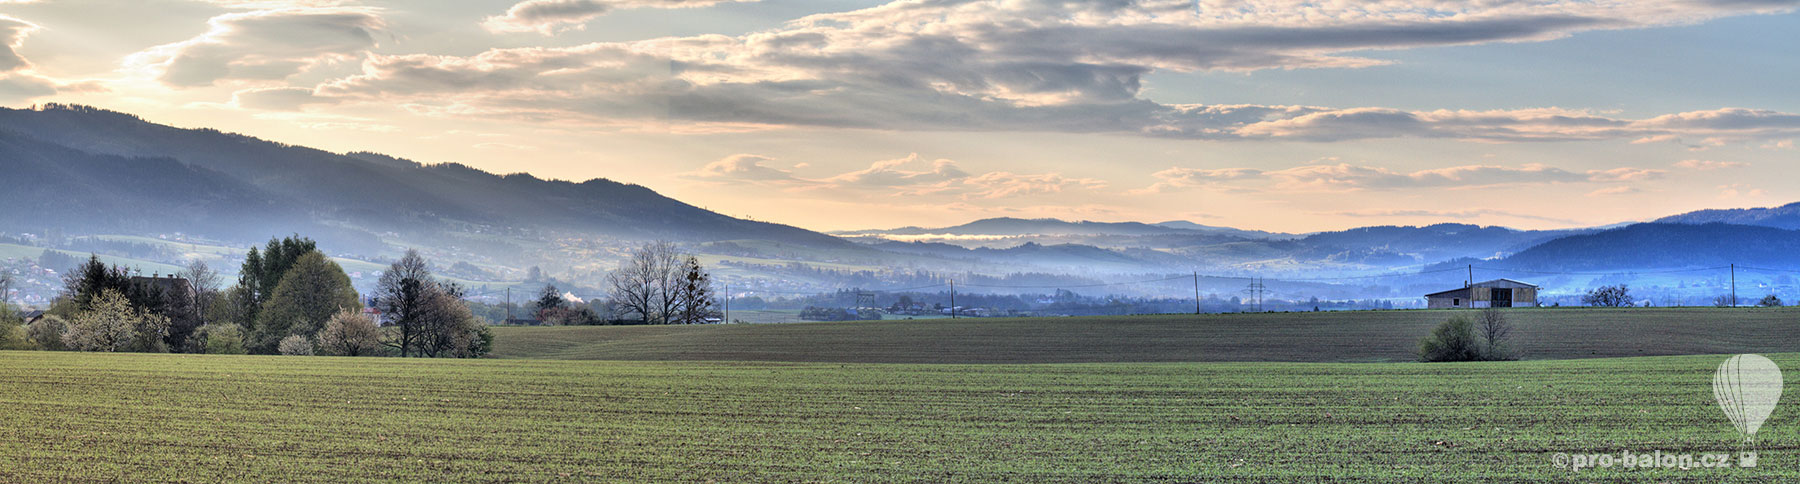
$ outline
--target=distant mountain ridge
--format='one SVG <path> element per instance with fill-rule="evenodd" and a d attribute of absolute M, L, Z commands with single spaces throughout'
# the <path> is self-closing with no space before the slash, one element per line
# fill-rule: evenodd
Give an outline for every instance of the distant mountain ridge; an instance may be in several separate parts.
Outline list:
<path fill-rule="evenodd" d="M 239 220 L 232 236 L 283 234 L 296 230 L 296 219 L 315 225 L 352 225 L 371 232 L 431 233 L 448 225 L 585 233 L 628 239 L 714 240 L 761 239 L 813 246 L 851 247 L 840 239 L 791 226 L 736 219 L 665 197 L 647 188 L 598 178 L 578 183 L 540 179 L 527 174 L 496 175 L 459 164 L 428 165 L 372 153 L 338 154 L 208 129 L 185 129 L 150 123 L 132 115 L 81 106 L 54 105 L 39 109 L 0 109 L 0 133 L 7 142 L 0 151 L 0 169 L 41 174 L 34 193 L 64 191 L 95 196 L 92 184 L 171 186 L 216 185 L 218 190 L 200 189 L 197 193 L 221 200 L 233 197 L 275 201 L 286 218 L 272 218 L 257 204 L 229 203 L 205 209 L 176 194 L 142 190 L 120 192 L 117 196 L 137 198 L 128 212 L 137 223 L 167 231 L 203 232 L 220 228 L 170 214 L 184 207 Z M 80 167 L 141 165 L 124 172 L 95 168 L 52 177 L 49 165 L 61 159 L 89 160 Z M 42 217 L 90 217 L 113 211 L 103 208 L 40 206 Z M 29 194 L 0 195 L 9 207 L 28 202 Z M 17 220 L 16 229 L 40 229 L 44 220 Z"/>
<path fill-rule="evenodd" d="M 1232 228 L 1208 226 L 1184 221 L 1173 221 L 1154 224 L 1135 222 L 1068 221 L 1051 218 L 1030 219 L 1005 217 L 978 220 L 955 226 L 932 228 L 913 226 L 890 229 L 872 229 L 831 232 L 836 235 L 846 236 L 897 235 L 905 236 L 926 235 L 999 236 L 1056 235 L 1102 235 L 1133 236 L 1179 234 L 1230 235 L 1247 238 L 1267 238 L 1290 237 L 1292 235 Z"/>
<path fill-rule="evenodd" d="M 1656 219 L 1655 223 L 1694 224 L 1720 223 L 1763 226 L 1793 230 L 1800 229 L 1800 201 L 1777 207 L 1736 209 L 1714 209 L 1702 210 Z"/>
<path fill-rule="evenodd" d="M 1498 266 L 1545 271 L 1566 271 L 1640 269 L 1678 269 L 1726 266 L 1730 264 L 1757 265 L 1770 268 L 1789 269 L 1800 267 L 1800 231 L 1770 227 L 1713 222 L 1704 224 L 1664 223 L 1643 223 L 1616 229 L 1553 239 L 1500 260 Z"/>

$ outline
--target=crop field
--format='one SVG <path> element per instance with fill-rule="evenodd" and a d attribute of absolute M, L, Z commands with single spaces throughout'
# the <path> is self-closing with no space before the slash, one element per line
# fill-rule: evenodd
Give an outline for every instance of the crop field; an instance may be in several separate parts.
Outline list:
<path fill-rule="evenodd" d="M 870 363 L 1044 363 L 1242 361 L 1343 362 L 1399 362 L 1412 360 L 1417 340 L 1457 311 L 1386 311 L 1000 319 L 976 319 L 744 325 L 578 327 L 496 327 L 495 356 L 505 358 L 657 360 L 792 361 Z M 1509 309 L 1516 346 L 1525 359 L 1555 359 L 1799 351 L 1800 308 L 1702 308 L 1556 309 Z"/>
<path fill-rule="evenodd" d="M 1456 364 L 1178 363 L 1011 365 L 906 365 L 811 363 L 482 361 L 0 352 L 0 482 L 656 482 L 1315 482 L 1340 479 L 1391 482 L 1554 482 L 1572 479 L 1630 482 L 1792 481 L 1800 478 L 1794 406 L 1781 407 L 1759 435 L 1760 463 L 1757 469 L 1610 469 L 1573 472 L 1554 465 L 1556 453 L 1737 451 L 1741 441 L 1713 401 L 1709 379 L 1721 356 L 1700 356 Z M 1785 368 L 1800 364 L 1800 354 L 1769 355 Z"/>

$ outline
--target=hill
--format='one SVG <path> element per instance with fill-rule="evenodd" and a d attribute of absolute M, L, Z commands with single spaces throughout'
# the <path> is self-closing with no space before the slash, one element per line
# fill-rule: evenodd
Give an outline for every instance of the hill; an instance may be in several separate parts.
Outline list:
<path fill-rule="evenodd" d="M 42 230 L 44 220 L 76 220 L 112 216 L 93 211 L 123 204 L 142 208 L 129 212 L 136 224 L 162 231 L 208 232 L 219 229 L 175 212 L 228 213 L 195 203 L 183 189 L 198 187 L 201 198 L 226 203 L 249 202 L 236 231 L 267 235 L 294 233 L 305 224 L 351 226 L 367 233 L 397 232 L 423 238 L 446 231 L 568 233 L 630 239 L 667 239 L 689 241 L 758 239 L 827 247 L 855 247 L 833 237 L 793 227 L 732 218 L 665 197 L 645 187 L 602 179 L 575 182 L 541 179 L 525 174 L 499 175 L 456 164 L 426 164 L 369 153 L 339 154 L 207 129 L 184 129 L 152 123 L 131 115 L 80 106 L 53 105 L 39 109 L 0 109 L 0 130 L 8 156 L 0 157 L 0 170 L 46 174 L 44 164 L 79 159 L 78 167 L 44 179 L 33 194 L 65 192 L 104 200 L 99 206 L 39 204 L 40 212 L 13 230 Z M 282 217 L 270 219 L 257 210 L 266 206 Z M 96 193 L 95 187 L 112 187 L 111 193 Z M 134 163 L 129 172 L 112 169 Z"/>
<path fill-rule="evenodd" d="M 569 327 L 496 327 L 495 357 L 557 359 L 784 361 L 862 363 L 1044 363 L 1246 361 L 1340 362 L 1411 361 L 1418 339 L 1456 311 L 1387 311 L 1001 319 L 974 319 L 751 325 Z M 1800 309 L 1570 309 L 1510 309 L 1518 345 L 1528 359 L 1551 359 L 1789 351 L 1792 323 Z"/>
<path fill-rule="evenodd" d="M 926 235 L 949 236 L 981 236 L 1014 237 L 1072 235 L 1133 236 L 1158 235 L 1224 235 L 1241 238 L 1285 238 L 1289 235 L 1222 227 L 1215 227 L 1180 221 L 1151 224 L 1136 222 L 1114 222 L 1068 221 L 1047 218 L 1041 219 L 1029 219 L 1002 217 L 978 220 L 960 225 L 939 228 L 905 227 L 894 229 L 874 229 L 833 232 L 837 235 L 850 236 L 875 236 L 888 235 L 913 236 Z"/>
<path fill-rule="evenodd" d="M 1700 225 L 1657 223 L 1646 223 L 1593 233 L 1569 236 L 1548 241 L 1505 258 L 1494 265 L 1499 267 L 1538 270 L 1622 270 L 1648 268 L 1689 268 L 1725 266 L 1733 263 L 1775 268 L 1800 268 L 1800 231 L 1769 227 L 1710 223 Z"/>
<path fill-rule="evenodd" d="M 1778 207 L 1735 209 L 1716 209 L 1702 210 L 1656 219 L 1655 223 L 1686 224 L 1696 224 L 1719 223 L 1762 226 L 1793 230 L 1800 229 L 1800 201 Z"/>

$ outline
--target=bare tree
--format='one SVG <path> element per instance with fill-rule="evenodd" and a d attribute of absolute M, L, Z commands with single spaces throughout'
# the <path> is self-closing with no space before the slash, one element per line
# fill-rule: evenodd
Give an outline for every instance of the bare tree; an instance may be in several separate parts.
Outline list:
<path fill-rule="evenodd" d="M 1583 303 L 1590 306 L 1603 307 L 1630 307 L 1634 305 L 1634 298 L 1630 294 L 1628 286 L 1624 284 L 1610 286 L 1603 286 L 1591 290 L 1581 298 Z"/>
<path fill-rule="evenodd" d="M 608 275 L 609 292 L 614 303 L 625 313 L 636 313 L 641 321 L 667 323 L 674 317 L 679 303 L 677 295 L 683 282 L 681 275 L 681 255 L 674 244 L 665 241 L 648 244 L 634 251 L 628 259 Z"/>
<path fill-rule="evenodd" d="M 409 249 L 401 259 L 391 264 L 378 280 L 372 303 L 384 316 L 391 325 L 398 327 L 398 340 L 386 343 L 391 347 L 398 349 L 401 357 L 411 356 L 420 347 L 423 336 L 421 314 L 426 306 L 429 289 L 436 284 L 426 262 L 414 249 Z"/>
<path fill-rule="evenodd" d="M 223 284 L 223 278 L 217 270 L 212 270 L 212 266 L 207 266 L 207 262 L 197 258 L 187 262 L 187 266 L 180 272 L 175 272 L 175 277 L 181 277 L 193 286 L 193 292 L 189 297 L 193 303 L 194 318 L 198 321 L 198 326 L 203 326 L 212 322 L 211 317 L 207 312 L 220 297 L 220 284 Z"/>
<path fill-rule="evenodd" d="M 14 279 L 10 272 L 6 272 L 0 271 L 0 304 L 10 304 L 10 292 L 14 283 Z"/>
<path fill-rule="evenodd" d="M 1512 326 L 1505 312 L 1501 309 L 1489 307 L 1481 311 L 1474 324 L 1476 332 L 1483 338 L 1484 348 L 1484 359 L 1491 360 L 1503 360 L 1512 359 L 1506 344 L 1509 340 L 1512 330 Z"/>

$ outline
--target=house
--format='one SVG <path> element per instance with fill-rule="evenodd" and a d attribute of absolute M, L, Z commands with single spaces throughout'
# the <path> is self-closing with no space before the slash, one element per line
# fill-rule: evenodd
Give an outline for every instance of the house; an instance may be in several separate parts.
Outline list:
<path fill-rule="evenodd" d="M 1523 282 L 1509 279 L 1498 279 L 1472 284 L 1462 288 L 1427 294 L 1428 308 L 1436 309 L 1507 307 L 1534 307 L 1538 305 L 1537 298 L 1538 286 Z"/>
<path fill-rule="evenodd" d="M 32 310 L 21 313 L 21 317 L 25 325 L 28 325 L 36 322 L 44 317 L 46 313 L 42 310 Z"/>
<path fill-rule="evenodd" d="M 159 292 L 167 297 L 190 297 L 193 293 L 193 287 L 187 279 L 173 276 L 152 275 L 152 277 L 132 276 L 130 282 L 134 285 L 153 291 Z"/>

